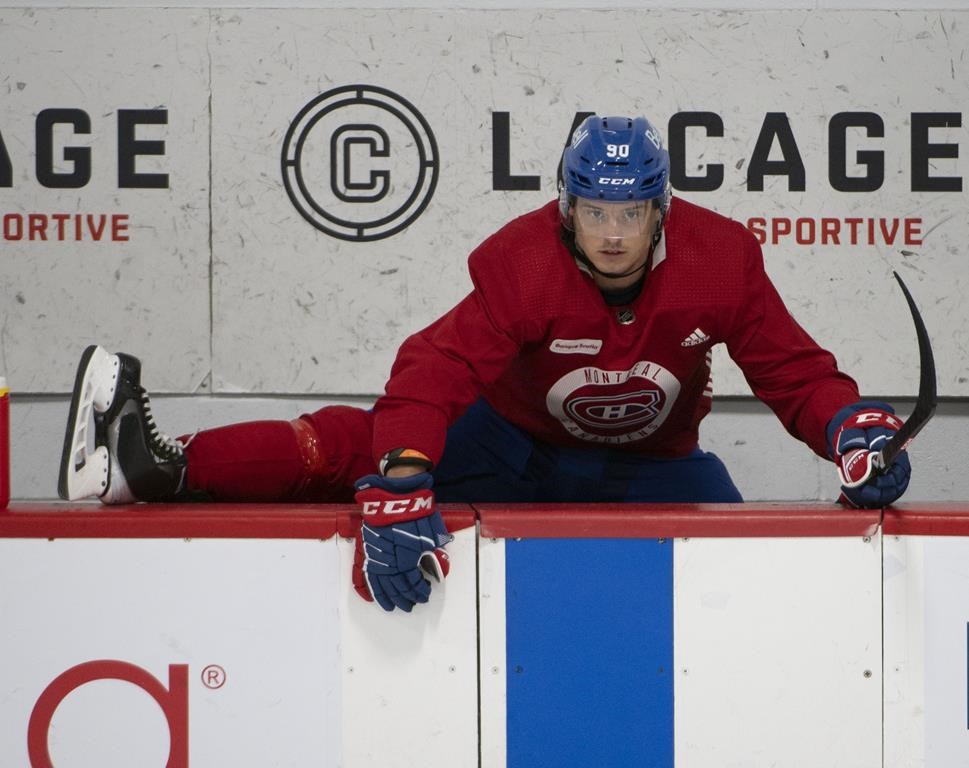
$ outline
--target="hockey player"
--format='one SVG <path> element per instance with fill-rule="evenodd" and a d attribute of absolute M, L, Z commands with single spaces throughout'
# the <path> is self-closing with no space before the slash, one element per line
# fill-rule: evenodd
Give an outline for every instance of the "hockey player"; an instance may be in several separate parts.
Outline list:
<path fill-rule="evenodd" d="M 576 502 L 741 502 L 741 497 L 720 459 L 698 447 L 698 426 L 711 407 L 710 348 L 722 342 L 758 397 L 773 410 L 789 432 L 838 466 L 845 504 L 880 507 L 897 499 L 906 489 L 911 468 L 905 451 L 886 472 L 863 480 L 858 468 L 901 426 L 887 403 L 860 402 L 857 386 L 791 317 L 764 270 L 760 246 L 742 225 L 670 194 L 669 158 L 658 132 L 644 117 L 591 117 L 579 125 L 563 154 L 560 198 L 505 225 L 469 255 L 472 292 L 440 319 L 403 342 L 383 394 L 371 410 L 331 406 L 293 420 L 244 423 L 200 432 L 189 440 L 166 439 L 155 427 L 136 358 L 91 346 L 83 355 L 75 384 L 59 482 L 63 498 L 98 496 L 107 503 L 200 497 L 222 501 L 359 501 L 364 515 L 353 574 L 355 589 L 387 610 L 427 601 L 430 587 L 421 569 L 442 579 L 448 569 L 443 547 L 449 539 L 433 501 Z M 96 450 L 87 451 L 87 430 L 93 419 Z"/>

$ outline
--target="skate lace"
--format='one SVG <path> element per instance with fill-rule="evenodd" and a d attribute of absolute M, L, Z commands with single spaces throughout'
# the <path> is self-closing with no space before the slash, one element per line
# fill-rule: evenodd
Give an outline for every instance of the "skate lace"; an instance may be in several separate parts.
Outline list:
<path fill-rule="evenodd" d="M 145 422 L 148 429 L 148 440 L 153 450 L 162 457 L 168 459 L 177 459 L 183 457 L 185 448 L 187 444 L 160 431 L 155 422 L 151 410 L 150 400 L 146 390 L 138 385 L 137 390 L 141 403 Z"/>

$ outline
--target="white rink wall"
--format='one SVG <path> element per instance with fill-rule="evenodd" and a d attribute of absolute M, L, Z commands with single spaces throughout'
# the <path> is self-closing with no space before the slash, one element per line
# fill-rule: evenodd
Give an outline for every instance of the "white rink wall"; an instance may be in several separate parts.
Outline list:
<path fill-rule="evenodd" d="M 596 2 L 548 2 L 514 10 L 505 3 L 368 3 L 322 8 L 306 3 L 125 3 L 1 3 L 0 202 L 0 371 L 12 388 L 12 491 L 14 498 L 53 498 L 69 389 L 79 353 L 91 341 L 139 355 L 161 427 L 176 434 L 243 419 L 287 417 L 337 401 L 369 405 L 380 391 L 398 343 L 455 303 L 469 287 L 463 264 L 470 249 L 509 217 L 538 206 L 554 194 L 555 161 L 575 114 L 585 111 L 646 113 L 670 136 L 670 126 L 687 124 L 675 147 L 682 178 L 676 193 L 764 230 L 766 267 L 795 315 L 856 379 L 865 395 L 887 399 L 907 414 L 918 382 L 914 330 L 890 272 L 900 271 L 921 307 L 936 349 L 942 406 L 913 447 L 914 476 L 907 500 L 969 499 L 969 477 L 949 469 L 969 453 L 969 314 L 963 297 L 969 289 L 967 196 L 963 188 L 969 144 L 962 108 L 969 100 L 969 13 L 961 3 L 687 3 L 626 6 Z M 297 116 L 304 109 L 327 131 L 336 94 L 350 84 L 363 84 L 386 105 L 342 114 L 345 122 L 378 124 L 390 107 L 403 109 L 429 155 L 437 186 L 414 174 L 407 153 L 370 167 L 395 179 L 369 220 L 396 213 L 412 188 L 427 206 L 410 205 L 408 227 L 383 237 L 378 228 L 332 232 L 311 205 L 348 218 L 359 205 L 340 203 L 325 168 L 287 153 L 287 136 L 301 133 L 312 150 L 326 141 Z M 704 425 L 703 446 L 723 457 L 747 499 L 831 500 L 837 493 L 834 470 L 790 438 L 751 394 L 722 349 L 715 353 L 715 409 Z M 406 129 L 386 120 L 382 126 L 395 143 Z M 766 172 L 760 186 L 750 172 L 755 165 Z M 787 175 L 770 172 L 782 160 Z"/>
<path fill-rule="evenodd" d="M 700 768 L 838 765 L 853 768 L 952 768 L 967 751 L 968 516 L 965 504 L 910 505 L 846 516 L 827 506 L 774 504 L 678 511 L 639 504 L 606 516 L 573 508 L 460 507 L 444 510 L 453 541 L 451 574 L 414 613 L 386 613 L 356 597 L 348 581 L 354 546 L 348 535 L 353 508 L 208 505 L 206 520 L 173 506 L 144 509 L 89 505 L 21 505 L 0 519 L 0 610 L 6 621 L 0 644 L 3 764 L 30 766 L 301 766 L 554 766 L 629 765 Z M 561 568 L 580 559 L 586 568 Z"/>

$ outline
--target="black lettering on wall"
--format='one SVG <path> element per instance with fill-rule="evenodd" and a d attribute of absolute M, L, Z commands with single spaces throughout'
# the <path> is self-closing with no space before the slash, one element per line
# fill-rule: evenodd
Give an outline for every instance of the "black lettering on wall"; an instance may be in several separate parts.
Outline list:
<path fill-rule="evenodd" d="M 540 189 L 541 183 L 540 175 L 512 175 L 510 171 L 510 122 L 509 113 L 494 111 L 492 117 L 493 190 L 536 191 Z"/>
<path fill-rule="evenodd" d="M 774 112 L 766 114 L 749 163 L 747 175 L 747 187 L 749 191 L 764 191 L 764 176 L 769 175 L 788 176 L 788 191 L 805 191 L 805 168 L 786 113 L 780 112 Z M 768 159 L 776 137 L 779 144 L 783 159 L 773 161 Z"/>
<path fill-rule="evenodd" d="M 961 192 L 963 188 L 961 177 L 930 176 L 930 161 L 934 158 L 958 158 L 959 144 L 929 142 L 929 128 L 956 128 L 962 126 L 962 113 L 911 113 L 911 191 L 940 191 Z"/>
<path fill-rule="evenodd" d="M 136 161 L 138 156 L 148 155 L 161 156 L 165 154 L 165 142 L 160 140 L 139 140 L 135 138 L 137 125 L 168 125 L 168 109 L 150 109 L 146 110 L 118 109 L 118 188 L 169 188 L 169 176 L 165 173 L 140 173 L 136 171 Z"/>
<path fill-rule="evenodd" d="M 0 133 L 0 188 L 7 188 L 12 187 L 12 165 L 3 138 L 2 133 Z"/>
<path fill-rule="evenodd" d="M 36 117 L 36 155 L 35 166 L 37 179 L 40 184 L 49 188 L 79 188 L 87 185 L 91 175 L 91 148 L 66 146 L 63 150 L 63 159 L 74 164 L 70 172 L 59 173 L 54 171 L 54 157 L 53 134 L 55 125 L 64 124 L 71 126 L 76 134 L 91 134 L 91 123 L 88 114 L 80 109 L 53 108 L 41 110 Z"/>
<path fill-rule="evenodd" d="M 683 191 L 712 191 L 720 188 L 724 178 L 724 165 L 716 163 L 705 164 L 705 175 L 688 175 L 686 168 L 686 138 L 687 128 L 694 127 L 704 128 L 707 136 L 724 137 L 724 127 L 722 119 L 717 113 L 711 112 L 697 111 L 676 113 L 670 118 L 668 127 L 670 162 L 670 181 L 673 188 Z"/>
<path fill-rule="evenodd" d="M 862 150 L 856 151 L 855 162 L 866 168 L 864 176 L 849 176 L 847 170 L 847 136 L 849 128 L 864 128 L 868 137 L 883 138 L 885 134 L 883 120 L 878 114 L 869 112 L 843 112 L 833 115 L 829 123 L 828 137 L 829 151 L 829 180 L 833 189 L 844 192 L 871 192 L 879 189 L 883 185 L 885 164 L 883 151 Z"/>

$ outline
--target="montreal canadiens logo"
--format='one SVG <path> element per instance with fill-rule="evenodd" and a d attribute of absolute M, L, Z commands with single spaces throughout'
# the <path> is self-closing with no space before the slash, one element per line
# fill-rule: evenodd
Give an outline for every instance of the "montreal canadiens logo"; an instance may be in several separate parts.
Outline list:
<path fill-rule="evenodd" d="M 549 413 L 559 420 L 568 432 L 579 439 L 608 444 L 621 444 L 646 438 L 658 429 L 665 421 L 679 393 L 680 384 L 676 377 L 660 365 L 647 361 L 640 361 L 627 371 L 610 371 L 590 366 L 576 369 L 563 376 L 550 389 L 545 400 Z"/>
<path fill-rule="evenodd" d="M 596 428 L 609 431 L 627 429 L 632 426 L 653 421 L 659 413 L 657 405 L 662 397 L 654 390 L 639 390 L 622 395 L 575 397 L 567 401 L 564 405 L 565 411 L 574 421 L 591 429 Z"/>

